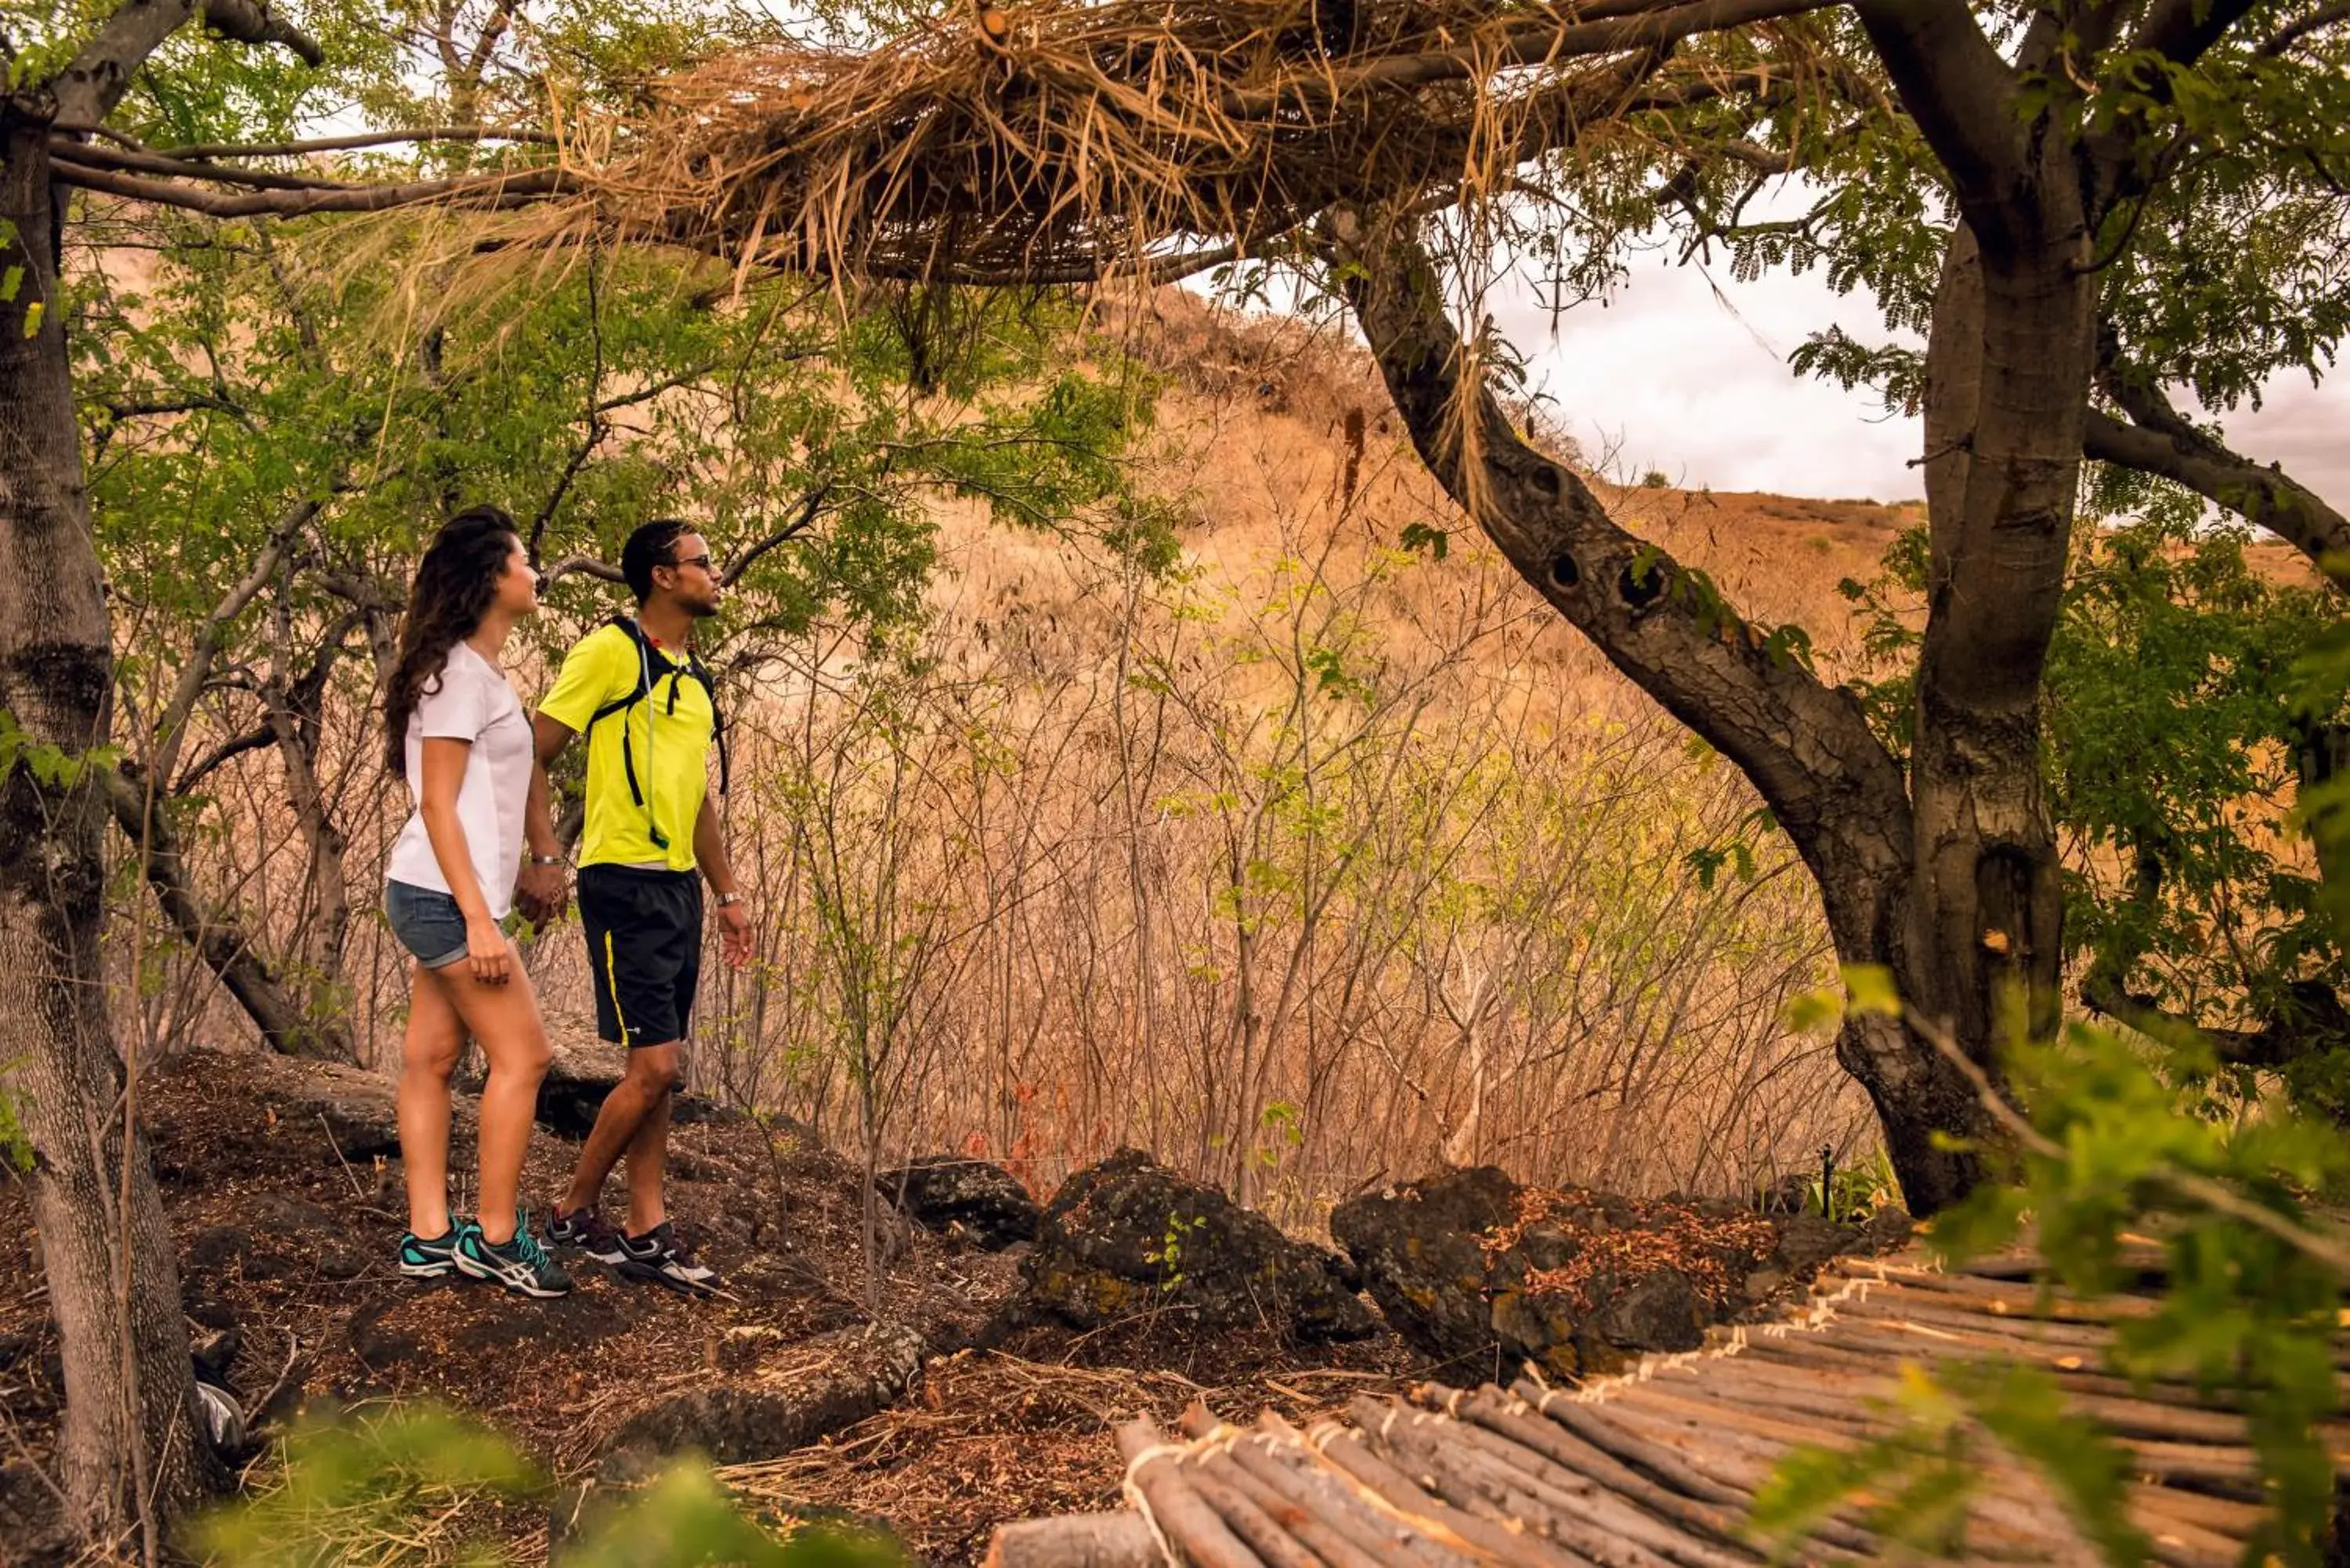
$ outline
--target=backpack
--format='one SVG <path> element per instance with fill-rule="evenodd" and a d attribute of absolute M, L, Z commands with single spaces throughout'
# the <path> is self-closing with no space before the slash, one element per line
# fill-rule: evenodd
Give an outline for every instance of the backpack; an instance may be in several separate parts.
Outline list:
<path fill-rule="evenodd" d="M 623 714 L 621 735 L 624 769 L 633 803 L 641 809 L 648 807 L 634 763 L 632 739 L 625 715 L 627 711 L 653 695 L 661 678 L 669 677 L 671 683 L 665 711 L 673 715 L 680 680 L 692 679 L 703 686 L 712 708 L 712 735 L 719 755 L 719 794 L 724 798 L 731 777 L 724 722 L 717 701 L 713 678 L 689 647 L 682 665 L 676 662 L 649 639 L 633 618 L 616 614 L 608 624 L 625 631 L 637 650 L 639 675 L 633 691 L 599 707 L 588 721 L 588 731 L 591 733 L 596 723 L 615 713 Z M 667 850 L 670 842 L 658 826 L 649 824 L 649 831 L 654 846 Z"/>

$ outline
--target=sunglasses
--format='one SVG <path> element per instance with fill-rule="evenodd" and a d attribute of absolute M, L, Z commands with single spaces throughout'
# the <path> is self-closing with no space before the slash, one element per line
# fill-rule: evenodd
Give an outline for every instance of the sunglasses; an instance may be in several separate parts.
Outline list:
<path fill-rule="evenodd" d="M 673 558 L 665 564 L 673 567 L 697 566 L 706 573 L 712 570 L 712 557 L 706 553 L 688 557 Z"/>

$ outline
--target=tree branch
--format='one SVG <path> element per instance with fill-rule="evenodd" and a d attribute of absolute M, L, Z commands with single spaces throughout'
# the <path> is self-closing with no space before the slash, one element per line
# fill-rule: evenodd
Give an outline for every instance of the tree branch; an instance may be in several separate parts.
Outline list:
<path fill-rule="evenodd" d="M 2260 526 L 2296 547 L 2335 587 L 2350 592 L 2350 520 L 2277 468 L 2258 465 L 2190 426 L 2162 404 L 2175 426 L 2131 412 L 2137 422 L 2126 424 L 2097 410 L 2089 410 L 2083 431 L 2085 456 L 2169 480 Z"/>
<path fill-rule="evenodd" d="M 1339 208 L 1324 228 L 1346 292 L 1405 424 L 1432 472 L 1522 576 L 1628 678 L 1745 772 L 1825 887 L 1862 892 L 1904 873 L 1910 852 L 1909 805 L 1900 766 L 1873 734 L 1856 699 L 1818 680 L 1794 654 L 1739 618 L 1707 582 L 1614 523 L 1578 475 L 1523 442 L 1486 387 L 1460 382 L 1464 349 L 1443 309 L 1431 262 L 1418 242 L 1391 230 L 1374 238 L 1359 215 Z"/>
<path fill-rule="evenodd" d="M 345 191 L 367 188 L 351 182 L 311 175 L 289 174 L 265 170 L 252 170 L 145 151 L 117 151 L 62 134 L 51 137 L 48 147 L 52 158 L 62 163 L 212 183 L 266 190 L 309 191 Z"/>
<path fill-rule="evenodd" d="M 620 568 L 591 556 L 575 555 L 559 560 L 546 569 L 541 577 L 542 589 L 552 586 L 565 577 L 575 575 L 587 576 L 605 582 L 625 586 L 628 580 Z"/>
<path fill-rule="evenodd" d="M 2326 987 L 2307 982 L 2295 988 L 2298 1012 L 2314 1015 L 2311 1020 L 2275 1018 L 2259 1031 L 2213 1027 L 2162 1007 L 2151 994 L 2129 992 L 2112 966 L 2097 965 L 2084 977 L 2080 993 L 2084 1005 L 2147 1037 L 2178 1047 L 2207 1043 L 2223 1062 L 2234 1066 L 2276 1069 L 2345 1039 L 2341 1002 Z"/>
<path fill-rule="evenodd" d="M 149 762 L 154 776 L 166 782 L 172 779 L 189 722 L 232 625 L 276 575 L 296 535 L 323 510 L 321 502 L 305 499 L 282 511 L 249 571 L 220 599 L 200 630 L 174 686 L 173 692 L 157 723 Z"/>
<path fill-rule="evenodd" d="M 378 212 L 433 202 L 493 208 L 517 204 L 571 191 L 569 176 L 556 168 L 376 186 L 359 185 L 316 191 L 265 191 L 229 194 L 180 183 L 76 165 L 59 165 L 55 171 L 60 182 L 86 190 L 217 217 L 296 216 L 320 213 Z"/>
<path fill-rule="evenodd" d="M 1343 75 L 1300 76 L 1274 88 L 1227 91 L 1219 101 L 1222 111 L 1234 119 L 1260 119 L 1279 113 L 1310 109 L 1348 99 L 1370 88 L 1407 92 L 1441 82 L 1467 80 L 1516 67 L 1553 66 L 1566 59 L 1653 47 L 1692 36 L 1823 8 L 1823 0 L 1696 0 L 1641 13 L 1632 5 L 1586 6 L 1568 16 L 1555 12 L 1517 29 L 1499 48 L 1447 50 L 1381 59 Z M 1598 20 L 1586 19 L 1611 10 L 1635 12 Z"/>
<path fill-rule="evenodd" d="M 2334 0 L 2332 4 L 2322 5 L 2308 16 L 2282 28 L 2262 44 L 2258 51 L 2262 56 L 2272 57 L 2283 55 L 2303 37 L 2327 27 L 2350 20 L 2350 0 Z"/>
<path fill-rule="evenodd" d="M 132 148 L 183 160 L 212 160 L 226 158 L 284 158 L 410 143 L 444 141 L 498 141 L 552 147 L 559 144 L 559 139 L 546 131 L 473 126 L 447 126 L 371 132 L 270 143 L 231 143 L 192 144 L 152 149 Z"/>
<path fill-rule="evenodd" d="M 2133 48 L 2154 52 L 2178 65 L 2193 65 L 2252 9 L 2256 0 L 2155 0 L 2132 42 Z"/>
<path fill-rule="evenodd" d="M 649 402 L 668 392 L 699 380 L 718 368 L 713 362 L 682 371 L 631 392 L 616 394 L 592 405 L 592 413 L 600 415 Z"/>
<path fill-rule="evenodd" d="M 92 38 L 50 83 L 58 120 L 96 127 L 109 118 L 141 64 L 198 12 L 197 0 L 124 0 Z M 255 46 L 285 46 L 313 67 L 323 65 L 326 56 L 317 44 L 275 13 L 266 0 L 207 0 L 202 6 L 206 29 L 220 36 Z"/>
<path fill-rule="evenodd" d="M 722 587 L 731 587 L 764 555 L 803 533 L 812 524 L 831 488 L 830 484 L 824 484 L 802 497 L 799 513 L 791 521 L 737 555 L 723 570 L 720 579 Z"/>
<path fill-rule="evenodd" d="M 175 796 L 189 794 L 208 775 L 239 756 L 276 744 L 276 732 L 265 723 L 222 742 L 188 767 L 170 786 L 170 793 Z"/>
<path fill-rule="evenodd" d="M 586 431 L 546 500 L 534 517 L 526 532 L 526 559 L 535 566 L 539 560 L 544 534 L 558 507 L 608 430 L 598 404 L 604 371 L 604 348 L 601 329 L 598 272 L 595 256 L 591 252 L 588 264 L 586 292 L 592 344 L 592 354 L 586 399 Z"/>
<path fill-rule="evenodd" d="M 2014 74 L 1977 23 L 1964 0 L 1862 0 L 1856 8 L 1866 34 L 1894 83 L 1902 104 L 1949 173 L 1954 194 L 1981 244 L 2011 244 L 2018 228 L 2012 210 L 2017 194 L 2028 182 L 2028 158 Z"/>

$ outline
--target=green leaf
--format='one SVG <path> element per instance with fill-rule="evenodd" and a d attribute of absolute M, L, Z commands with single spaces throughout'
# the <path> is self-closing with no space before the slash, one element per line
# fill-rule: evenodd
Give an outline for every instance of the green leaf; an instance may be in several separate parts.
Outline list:
<path fill-rule="evenodd" d="M 1450 532 L 1424 522 L 1413 522 L 1403 528 L 1399 535 L 1399 544 L 1404 550 L 1430 555 L 1437 561 L 1443 561 L 1448 555 Z"/>
<path fill-rule="evenodd" d="M 1860 1013 L 1898 1017 L 1901 1012 L 1901 1001 L 1890 971 L 1881 966 L 1862 964 L 1840 965 L 1839 971 L 1850 1000 L 1850 1010 Z"/>

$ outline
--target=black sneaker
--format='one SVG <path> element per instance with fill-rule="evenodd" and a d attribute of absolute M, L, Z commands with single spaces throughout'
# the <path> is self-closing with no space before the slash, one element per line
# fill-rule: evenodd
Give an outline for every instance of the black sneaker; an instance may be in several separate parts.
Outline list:
<path fill-rule="evenodd" d="M 546 1228 L 546 1241 L 551 1245 L 578 1249 L 598 1261 L 617 1266 L 625 1260 L 620 1230 L 602 1220 L 596 1208 L 591 1206 L 567 1213 L 557 1210 L 551 1213 Z"/>
<path fill-rule="evenodd" d="M 711 1297 L 720 1292 L 720 1279 L 712 1270 L 696 1261 L 690 1251 L 678 1238 L 671 1224 L 666 1220 L 643 1236 L 619 1238 L 623 1257 L 618 1266 L 623 1276 L 657 1282 L 688 1294 Z"/>
<path fill-rule="evenodd" d="M 399 1271 L 404 1276 L 421 1279 L 442 1277 L 456 1270 L 455 1249 L 464 1228 L 453 1223 L 447 1231 L 436 1238 L 420 1238 L 411 1231 L 403 1234 L 399 1248 Z"/>
<path fill-rule="evenodd" d="M 567 1294 L 573 1287 L 572 1280 L 547 1256 L 530 1231 L 526 1216 L 519 1216 L 515 1236 L 506 1244 L 489 1244 L 476 1223 L 463 1228 L 453 1255 L 456 1268 L 467 1276 L 496 1282 L 509 1290 L 533 1297 L 548 1298 Z"/>

